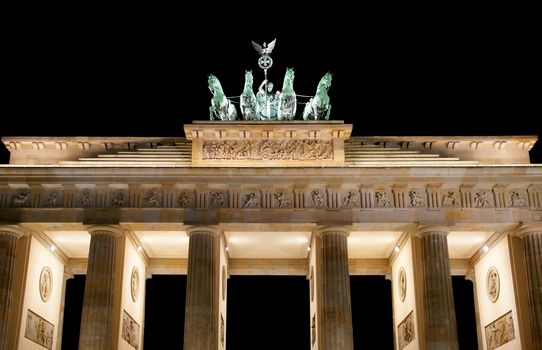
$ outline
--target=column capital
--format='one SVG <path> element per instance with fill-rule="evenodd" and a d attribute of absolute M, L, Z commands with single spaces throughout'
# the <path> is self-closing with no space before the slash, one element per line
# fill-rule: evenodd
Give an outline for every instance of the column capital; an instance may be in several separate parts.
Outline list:
<path fill-rule="evenodd" d="M 88 231 L 90 235 L 99 234 L 108 234 L 116 236 L 114 237 L 119 237 L 123 235 L 124 234 L 124 230 L 118 226 L 114 225 L 90 225 L 92 226 L 87 226 L 87 231 Z"/>
<path fill-rule="evenodd" d="M 350 226 L 342 225 L 339 225 L 335 226 L 319 226 L 312 231 L 319 237 L 321 237 L 327 234 L 336 233 L 338 233 L 348 237 L 351 231 L 352 231 L 352 227 Z"/>
<path fill-rule="evenodd" d="M 414 235 L 418 237 L 422 237 L 427 234 L 441 234 L 447 236 L 450 231 L 450 228 L 446 226 L 442 225 L 419 225 L 414 233 Z"/>
<path fill-rule="evenodd" d="M 192 226 L 188 226 L 186 230 L 187 236 L 191 237 L 191 235 L 200 233 L 214 235 L 212 236 L 219 237 L 222 232 L 222 229 L 217 225 L 194 225 Z"/>
<path fill-rule="evenodd" d="M 513 234 L 518 237 L 523 238 L 530 235 L 538 234 L 542 234 L 542 224 L 536 224 L 532 225 L 523 225 Z"/>
<path fill-rule="evenodd" d="M 5 234 L 14 236 L 17 238 L 19 238 L 23 236 L 24 235 L 24 231 L 19 227 L 16 225 L 0 225 L 0 234 Z"/>

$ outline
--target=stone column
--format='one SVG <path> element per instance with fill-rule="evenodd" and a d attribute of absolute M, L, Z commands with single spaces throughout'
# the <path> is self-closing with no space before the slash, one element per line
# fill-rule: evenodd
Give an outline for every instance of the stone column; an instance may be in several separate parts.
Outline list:
<path fill-rule="evenodd" d="M 542 260 L 542 227 L 527 227 L 522 230 L 519 235 L 522 239 L 527 277 L 528 295 L 529 302 L 528 304 L 530 322 L 533 344 L 533 349 L 542 349 Z"/>
<path fill-rule="evenodd" d="M 114 306 L 117 281 L 120 277 L 115 275 L 118 263 L 117 247 L 119 243 L 119 238 L 122 232 L 115 227 L 103 226 L 96 226 L 89 229 L 91 236 L 84 296 L 79 345 L 79 350 L 108 350 L 116 348 L 117 342 L 114 332 L 117 325 L 114 324 L 115 316 Z"/>
<path fill-rule="evenodd" d="M 185 318 L 184 343 L 184 350 L 217 350 L 219 346 L 218 341 L 218 322 L 219 312 L 218 308 L 219 298 L 219 265 L 219 242 L 220 228 L 213 226 L 193 226 L 186 231 L 189 236 L 189 250 Z"/>
<path fill-rule="evenodd" d="M 425 338 L 426 349 L 430 350 L 453 349 L 458 349 L 457 327 L 454 304 L 447 239 L 448 230 L 447 227 L 431 226 L 419 228 L 418 234 L 421 242 L 422 281 L 423 285 L 422 292 Z"/>
<path fill-rule="evenodd" d="M 15 263 L 17 242 L 22 233 L 17 228 L 8 228 L 0 226 L 0 349 L 7 349 L 8 326 L 8 322 L 10 310 L 10 306 L 12 297 L 12 291 Z"/>
<path fill-rule="evenodd" d="M 320 241 L 319 262 L 320 269 L 319 276 L 321 289 L 319 294 L 320 344 L 320 350 L 353 350 L 353 333 L 350 288 L 348 261 L 347 238 L 350 231 L 340 227 L 324 227 L 316 231 Z"/>

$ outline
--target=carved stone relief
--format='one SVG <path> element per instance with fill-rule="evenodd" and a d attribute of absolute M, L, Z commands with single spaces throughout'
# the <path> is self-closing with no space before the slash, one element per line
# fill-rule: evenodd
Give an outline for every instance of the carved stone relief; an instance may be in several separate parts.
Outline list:
<path fill-rule="evenodd" d="M 444 207 L 460 207 L 461 205 L 460 196 L 457 191 L 450 190 L 446 190 L 442 195 L 442 199 L 441 206 Z"/>
<path fill-rule="evenodd" d="M 512 207 L 525 207 L 526 205 L 526 199 L 524 195 L 518 191 L 511 191 L 510 194 L 510 202 Z"/>
<path fill-rule="evenodd" d="M 124 191 L 113 191 L 111 195 L 111 203 L 113 207 L 121 207 L 125 206 L 125 203 L 128 196 L 126 192 Z"/>
<path fill-rule="evenodd" d="M 313 190 L 310 192 L 311 202 L 313 207 L 322 207 L 327 206 L 327 195 L 325 191 L 321 190 Z"/>
<path fill-rule="evenodd" d="M 52 291 L 52 287 L 53 275 L 51 270 L 48 266 L 44 266 L 46 267 L 43 267 L 40 274 L 39 283 L 39 288 L 40 296 L 43 301 L 43 302 L 47 302 L 49 299 L 51 295 Z"/>
<path fill-rule="evenodd" d="M 24 191 L 20 191 L 13 197 L 11 205 L 13 207 L 28 207 L 30 206 L 30 202 L 31 192 L 28 190 L 22 190 Z"/>
<path fill-rule="evenodd" d="M 413 312 L 412 310 L 398 326 L 398 346 L 399 350 L 403 349 L 410 343 L 415 339 L 415 334 L 414 319 Z"/>
<path fill-rule="evenodd" d="M 261 193 L 258 191 L 250 191 L 244 193 L 242 199 L 242 207 L 245 208 L 257 208 L 261 207 Z"/>
<path fill-rule="evenodd" d="M 401 267 L 399 271 L 398 278 L 398 288 L 399 296 L 401 301 L 404 302 L 406 296 L 407 290 L 407 280 L 405 271 L 404 267 Z"/>
<path fill-rule="evenodd" d="M 209 194 L 209 206 L 212 208 L 227 208 L 228 206 L 227 196 L 227 192 L 225 191 L 210 191 Z"/>
<path fill-rule="evenodd" d="M 180 207 L 190 207 L 194 206 L 194 201 L 195 203 L 194 196 L 194 192 L 192 191 L 184 191 L 179 194 L 178 201 L 178 203 Z"/>
<path fill-rule="evenodd" d="M 95 205 L 95 197 L 93 191 L 92 192 L 88 189 L 83 189 L 79 194 L 79 206 L 85 208 L 94 207 Z"/>
<path fill-rule="evenodd" d="M 276 207 L 283 208 L 289 208 L 293 207 L 293 200 L 288 192 L 284 191 L 279 191 L 281 192 L 276 192 L 274 195 L 276 206 Z"/>
<path fill-rule="evenodd" d="M 492 350 L 497 348 L 514 339 L 515 339 L 515 331 L 513 318 L 511 310 L 509 312 L 500 317 L 496 320 L 489 324 L 485 328 L 486 344 L 488 350 Z"/>
<path fill-rule="evenodd" d="M 489 299 L 492 303 L 496 302 L 499 296 L 500 290 L 500 276 L 499 278 L 498 270 L 493 266 L 488 269 L 488 270 L 486 278 L 486 291 Z"/>
<path fill-rule="evenodd" d="M 139 276 L 139 272 L 137 266 L 134 266 L 132 270 L 130 282 L 131 289 L 131 295 L 133 302 L 136 302 L 138 298 L 139 290 L 139 280 L 140 280 Z"/>
<path fill-rule="evenodd" d="M 359 196 L 359 192 L 354 190 L 351 190 L 346 192 L 343 199 L 343 207 L 357 207 L 360 205 Z"/>
<path fill-rule="evenodd" d="M 30 340 L 47 349 L 51 350 L 53 345 L 54 335 L 54 325 L 43 318 L 29 309 L 28 308 L 27 313 L 25 333 L 25 337 Z"/>
<path fill-rule="evenodd" d="M 44 203 L 44 207 L 51 208 L 60 207 L 61 205 L 60 200 L 61 196 L 60 193 L 55 191 L 48 194 L 47 198 L 46 198 Z"/>
<path fill-rule="evenodd" d="M 123 309 L 122 333 L 122 338 L 132 347 L 137 350 L 139 347 L 139 337 L 140 327 L 138 323 Z"/>
<path fill-rule="evenodd" d="M 490 207 L 490 201 L 489 194 L 485 191 L 477 191 L 474 196 L 474 202 L 475 206 L 479 208 L 483 208 Z"/>
<path fill-rule="evenodd" d="M 334 160 L 333 144 L 331 141 L 315 140 L 310 140 L 233 140 L 211 141 L 205 141 L 203 147 L 202 158 L 205 160 L 295 160 L 299 161 L 318 160 Z"/>
<path fill-rule="evenodd" d="M 375 193 L 376 207 L 384 208 L 385 207 L 392 207 L 392 205 L 389 192 L 383 191 L 376 191 Z"/>
<path fill-rule="evenodd" d="M 159 191 L 155 189 L 153 189 L 147 191 L 144 196 L 143 205 L 146 207 L 157 207 L 161 205 L 161 202 L 159 196 Z"/>
<path fill-rule="evenodd" d="M 420 192 L 413 190 L 412 190 L 408 192 L 409 197 L 410 201 L 409 199 L 410 206 L 415 207 L 421 207 L 425 206 L 425 202 L 424 202 L 422 194 Z"/>

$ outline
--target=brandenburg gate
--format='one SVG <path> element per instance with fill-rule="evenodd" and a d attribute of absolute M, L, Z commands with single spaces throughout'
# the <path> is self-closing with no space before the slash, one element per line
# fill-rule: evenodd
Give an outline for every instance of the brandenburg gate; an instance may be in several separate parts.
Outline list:
<path fill-rule="evenodd" d="M 0 166 L 0 349 L 60 349 L 66 281 L 75 274 L 86 274 L 79 349 L 139 349 L 143 346 L 145 306 L 145 279 L 157 274 L 187 274 L 187 288 L 184 337 L 184 350 L 225 350 L 229 275 L 303 275 L 309 283 L 311 350 L 353 350 L 349 275 L 386 275 L 391 280 L 395 349 L 458 349 L 451 275 L 463 275 L 473 281 L 479 349 L 542 349 L 542 166 L 529 163 L 529 151 L 536 141 L 535 136 L 457 137 L 351 137 L 352 126 L 336 120 L 252 121 L 195 121 L 184 126 L 185 137 L 2 137 L 3 142 L 11 153 L 10 164 Z"/>

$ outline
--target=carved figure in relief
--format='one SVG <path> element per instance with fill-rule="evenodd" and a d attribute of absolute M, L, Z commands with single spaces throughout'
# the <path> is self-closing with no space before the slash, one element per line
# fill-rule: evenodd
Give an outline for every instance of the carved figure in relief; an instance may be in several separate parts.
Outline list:
<path fill-rule="evenodd" d="M 126 198 L 126 193 L 121 191 L 117 191 L 119 192 L 115 192 L 112 199 L 113 205 L 119 207 L 124 205 Z"/>
<path fill-rule="evenodd" d="M 487 197 L 487 193 L 484 191 L 480 191 L 475 194 L 474 201 L 477 207 L 489 207 L 489 201 Z"/>
<path fill-rule="evenodd" d="M 245 195 L 245 198 L 243 207 L 246 208 L 251 208 L 258 207 L 259 205 L 259 196 L 254 192 L 252 192 L 247 195 Z"/>
<path fill-rule="evenodd" d="M 292 207 L 293 204 L 291 199 L 287 196 L 286 192 L 278 192 L 274 194 L 274 196 L 278 204 L 278 207 L 285 208 Z"/>
<path fill-rule="evenodd" d="M 424 204 L 422 197 L 417 191 L 409 191 L 410 203 L 413 207 L 422 207 Z"/>
<path fill-rule="evenodd" d="M 80 193 L 79 200 L 80 198 L 80 203 L 82 207 L 91 207 L 93 204 L 93 202 L 90 191 L 88 190 L 84 190 Z"/>
<path fill-rule="evenodd" d="M 158 204 L 157 191 L 155 190 L 151 190 L 146 193 L 144 200 L 147 206 L 158 206 L 159 202 Z"/>
<path fill-rule="evenodd" d="M 453 191 L 447 191 L 447 193 L 443 195 L 442 200 L 442 206 L 451 206 L 456 207 L 460 206 L 460 203 L 458 199 L 457 198 L 457 194 Z"/>
<path fill-rule="evenodd" d="M 348 207 L 354 206 L 358 206 L 359 204 L 359 197 L 357 192 L 353 191 L 348 191 L 348 193 L 347 194 L 343 200 L 343 206 Z"/>
<path fill-rule="evenodd" d="M 224 194 L 221 192 L 210 192 L 211 202 L 209 206 L 217 208 L 216 207 L 220 208 L 222 207 L 226 207 L 226 203 L 225 201 Z"/>
<path fill-rule="evenodd" d="M 377 191 L 376 193 L 375 191 L 376 205 L 378 207 L 390 207 L 392 206 L 387 192 L 381 191 Z"/>
<path fill-rule="evenodd" d="M 52 193 L 50 193 L 45 202 L 45 206 L 48 207 L 57 207 L 58 193 L 54 192 Z"/>
<path fill-rule="evenodd" d="M 12 204 L 12 205 L 16 207 L 21 207 L 26 206 L 28 201 L 30 198 L 30 193 L 29 191 L 26 191 L 18 193 L 13 199 Z"/>
<path fill-rule="evenodd" d="M 319 190 L 314 190 L 311 192 L 311 196 L 313 204 L 316 207 L 320 207 L 325 205 L 325 194 L 324 194 Z"/>
<path fill-rule="evenodd" d="M 526 201 L 524 197 L 518 192 L 516 191 L 512 191 L 510 195 L 511 197 L 511 206 L 514 207 L 523 207 L 526 205 Z"/>
<path fill-rule="evenodd" d="M 180 206 L 183 207 L 187 207 L 192 205 L 193 203 L 193 199 L 190 195 L 190 194 L 186 192 L 182 192 L 179 196 L 179 200 L 178 201 Z"/>

